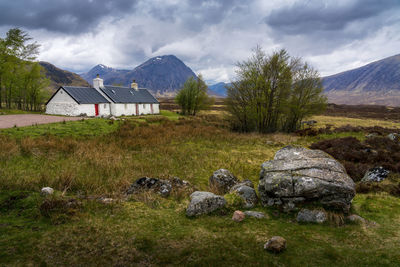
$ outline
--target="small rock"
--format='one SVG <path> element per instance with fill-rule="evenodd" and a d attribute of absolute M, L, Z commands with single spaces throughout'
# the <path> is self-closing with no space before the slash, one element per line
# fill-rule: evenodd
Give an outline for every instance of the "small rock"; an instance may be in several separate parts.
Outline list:
<path fill-rule="evenodd" d="M 141 192 L 150 190 L 156 192 L 160 194 L 164 197 L 167 197 L 170 193 L 172 189 L 172 186 L 170 181 L 156 178 L 143 177 L 138 179 L 130 186 L 131 187 L 127 190 L 127 194 L 135 194 Z"/>
<path fill-rule="evenodd" d="M 44 196 L 48 195 L 52 195 L 54 193 L 54 189 L 50 187 L 43 187 L 41 190 L 41 194 Z"/>
<path fill-rule="evenodd" d="M 262 213 L 264 212 L 250 211 L 245 211 L 244 214 L 249 217 L 253 217 L 259 219 L 267 218 L 266 214 Z"/>
<path fill-rule="evenodd" d="M 347 218 L 346 219 L 351 222 L 356 223 L 363 224 L 367 222 L 365 219 L 358 215 L 354 214 L 347 216 Z"/>
<path fill-rule="evenodd" d="M 232 218 L 232 220 L 236 222 L 240 222 L 244 220 L 245 218 L 245 213 L 244 213 L 241 211 L 238 210 L 234 212 Z"/>
<path fill-rule="evenodd" d="M 224 169 L 220 169 L 216 171 L 215 171 L 209 179 L 209 184 L 210 186 L 215 188 L 216 189 L 220 192 L 225 193 L 229 192 L 229 191 L 235 184 L 239 183 L 238 179 L 230 172 L 228 170 Z"/>
<path fill-rule="evenodd" d="M 376 168 L 372 168 L 367 171 L 361 181 L 362 182 L 380 182 L 387 178 L 387 177 L 390 172 L 390 171 L 382 167 L 374 167 Z"/>
<path fill-rule="evenodd" d="M 226 204 L 226 200 L 221 196 L 216 195 L 210 192 L 198 191 L 193 192 L 190 197 L 191 201 L 186 211 L 186 215 L 189 216 L 194 216 L 211 213 L 212 212 L 225 206 Z"/>
<path fill-rule="evenodd" d="M 286 241 L 283 237 L 277 236 L 273 236 L 272 238 L 267 241 L 264 245 L 264 249 L 271 251 L 275 253 L 278 253 L 286 249 Z"/>
<path fill-rule="evenodd" d="M 258 198 L 255 189 L 246 185 L 242 185 L 238 186 L 237 185 L 233 187 L 232 188 L 230 192 L 231 192 L 236 194 L 243 199 L 244 203 L 243 207 L 246 208 L 252 208 L 257 204 L 258 200 Z"/>
<path fill-rule="evenodd" d="M 370 133 L 365 136 L 367 138 L 373 138 L 379 136 L 377 133 Z"/>
<path fill-rule="evenodd" d="M 389 133 L 391 134 L 387 135 L 387 139 L 388 138 L 393 141 L 398 142 L 396 141 L 400 141 L 400 134 L 396 133 Z"/>
<path fill-rule="evenodd" d="M 298 213 L 297 217 L 297 221 L 299 222 L 316 223 L 322 223 L 326 221 L 327 220 L 327 216 L 325 212 L 320 210 L 313 210 L 303 209 Z"/>
<path fill-rule="evenodd" d="M 99 198 L 98 201 L 103 204 L 107 205 L 108 204 L 113 204 L 111 203 L 115 202 L 115 200 L 111 198 L 107 198 L 101 197 L 103 198 Z"/>

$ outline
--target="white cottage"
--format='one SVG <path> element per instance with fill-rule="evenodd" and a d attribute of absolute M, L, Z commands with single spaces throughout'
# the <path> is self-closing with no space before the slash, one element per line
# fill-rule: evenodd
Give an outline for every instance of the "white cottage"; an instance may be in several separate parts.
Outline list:
<path fill-rule="evenodd" d="M 139 88 L 134 80 L 130 87 L 124 87 L 103 85 L 103 81 L 98 75 L 93 81 L 93 87 L 84 87 L 62 86 L 56 91 L 46 104 L 46 114 L 52 114 L 74 116 L 84 115 L 89 116 L 112 116 L 133 115 L 159 114 L 159 102 L 151 95 L 147 89 Z"/>

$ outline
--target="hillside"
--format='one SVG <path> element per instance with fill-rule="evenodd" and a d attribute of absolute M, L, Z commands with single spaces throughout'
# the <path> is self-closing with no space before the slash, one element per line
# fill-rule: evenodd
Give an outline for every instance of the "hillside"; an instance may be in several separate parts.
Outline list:
<path fill-rule="evenodd" d="M 129 85 L 134 78 L 139 85 L 139 86 L 150 90 L 153 94 L 157 95 L 170 96 L 175 94 L 183 85 L 186 80 L 190 77 L 196 77 L 195 73 L 179 59 L 175 56 L 171 55 L 161 56 L 152 58 L 130 71 L 126 70 L 120 70 L 104 66 L 105 65 L 97 65 L 88 72 L 82 75 L 89 83 L 98 73 L 103 78 L 105 84 L 121 84 L 125 86 Z"/>
<path fill-rule="evenodd" d="M 226 86 L 228 86 L 231 84 L 229 83 L 219 82 L 221 83 L 214 84 L 209 86 L 210 91 L 211 91 L 220 96 L 225 97 L 227 96 L 227 92 Z"/>
<path fill-rule="evenodd" d="M 63 85 L 78 86 L 88 86 L 88 83 L 77 74 L 75 73 L 60 69 L 53 65 L 47 62 L 41 61 L 39 63 L 43 68 L 45 72 L 46 78 L 50 79 L 50 83 L 49 87 L 50 91 L 57 90 L 59 86 Z"/>
<path fill-rule="evenodd" d="M 400 54 L 383 59 L 369 64 L 362 67 L 347 71 L 323 78 L 323 81 L 326 93 L 330 102 L 341 104 L 374 104 L 394 106 L 400 106 Z"/>

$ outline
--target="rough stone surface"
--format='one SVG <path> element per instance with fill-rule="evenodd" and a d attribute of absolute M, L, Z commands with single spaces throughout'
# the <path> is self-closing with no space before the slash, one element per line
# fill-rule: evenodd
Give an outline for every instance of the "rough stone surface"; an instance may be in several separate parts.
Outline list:
<path fill-rule="evenodd" d="M 230 190 L 234 190 L 236 188 L 244 185 L 249 187 L 254 188 L 254 185 L 252 181 L 247 179 L 245 180 L 244 180 L 234 185 Z"/>
<path fill-rule="evenodd" d="M 374 167 L 376 168 L 369 169 L 365 174 L 361 181 L 362 182 L 380 182 L 387 178 L 388 174 L 391 172 L 382 167 Z"/>
<path fill-rule="evenodd" d="M 245 218 L 245 213 L 244 213 L 241 211 L 238 210 L 234 212 L 232 218 L 232 220 L 236 222 L 240 222 L 244 220 Z"/>
<path fill-rule="evenodd" d="M 198 191 L 194 192 L 190 195 L 191 200 L 188 207 L 186 211 L 186 215 L 189 216 L 194 216 L 211 213 L 212 212 L 225 206 L 226 205 L 226 201 L 223 196 L 216 195 L 210 192 Z"/>
<path fill-rule="evenodd" d="M 215 188 L 216 189 L 220 192 L 225 193 L 229 192 L 230 189 L 239 182 L 238 180 L 232 173 L 225 169 L 220 169 L 216 171 L 215 171 L 209 179 L 209 184 L 210 186 Z"/>
<path fill-rule="evenodd" d="M 250 211 L 245 211 L 244 214 L 249 217 L 253 217 L 259 219 L 267 218 L 266 214 L 262 213 L 264 212 Z"/>
<path fill-rule="evenodd" d="M 341 164 L 326 153 L 319 150 L 312 150 L 300 147 L 294 147 L 288 146 L 278 151 L 275 155 L 274 160 L 264 162 L 261 167 L 259 189 L 260 198 L 262 205 L 282 205 L 290 202 L 294 204 L 299 202 L 308 201 L 315 201 L 328 206 L 341 209 L 346 212 L 350 209 L 352 199 L 355 195 L 355 185 L 353 181 L 347 174 L 344 168 Z M 293 208 L 291 203 L 288 208 Z"/>
<path fill-rule="evenodd" d="M 354 214 L 347 216 L 346 219 L 351 222 L 356 223 L 358 223 L 363 224 L 367 222 L 365 219 L 358 215 Z"/>
<path fill-rule="evenodd" d="M 182 180 L 177 177 L 175 177 L 171 180 L 166 180 L 155 178 L 144 177 L 137 179 L 130 187 L 127 191 L 127 194 L 134 194 L 139 193 L 145 191 L 152 191 L 158 193 L 164 197 L 170 196 L 169 195 L 173 189 L 173 188 L 180 187 L 185 187 L 190 185 L 188 181 Z"/>
<path fill-rule="evenodd" d="M 314 210 L 302 209 L 298 214 L 296 219 L 297 219 L 298 222 L 315 223 L 323 223 L 327 220 L 327 216 L 326 213 L 320 210 Z"/>
<path fill-rule="evenodd" d="M 277 236 L 273 236 L 272 238 L 267 241 L 264 245 L 264 249 L 277 253 L 281 252 L 286 249 L 286 241 L 283 237 Z"/>
<path fill-rule="evenodd" d="M 51 195 L 54 193 L 54 189 L 50 187 L 43 187 L 41 190 L 41 194 L 44 196 Z"/>
<path fill-rule="evenodd" d="M 235 186 L 229 191 L 232 193 L 234 193 L 241 197 L 243 199 L 244 203 L 243 207 L 246 208 L 252 208 L 257 204 L 258 200 L 258 198 L 256 192 L 254 188 L 248 186 L 241 183 L 241 184 Z"/>

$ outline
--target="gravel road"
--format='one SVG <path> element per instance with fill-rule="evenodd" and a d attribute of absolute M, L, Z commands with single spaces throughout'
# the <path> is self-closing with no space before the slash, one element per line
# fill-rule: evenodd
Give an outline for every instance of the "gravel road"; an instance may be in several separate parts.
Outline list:
<path fill-rule="evenodd" d="M 11 128 L 15 126 L 20 127 L 25 126 L 29 126 L 37 124 L 43 124 L 59 122 L 66 121 L 74 121 L 83 119 L 80 117 L 71 117 L 55 116 L 35 114 L 20 114 L 16 115 L 0 115 L 0 129 L 3 128 Z"/>

